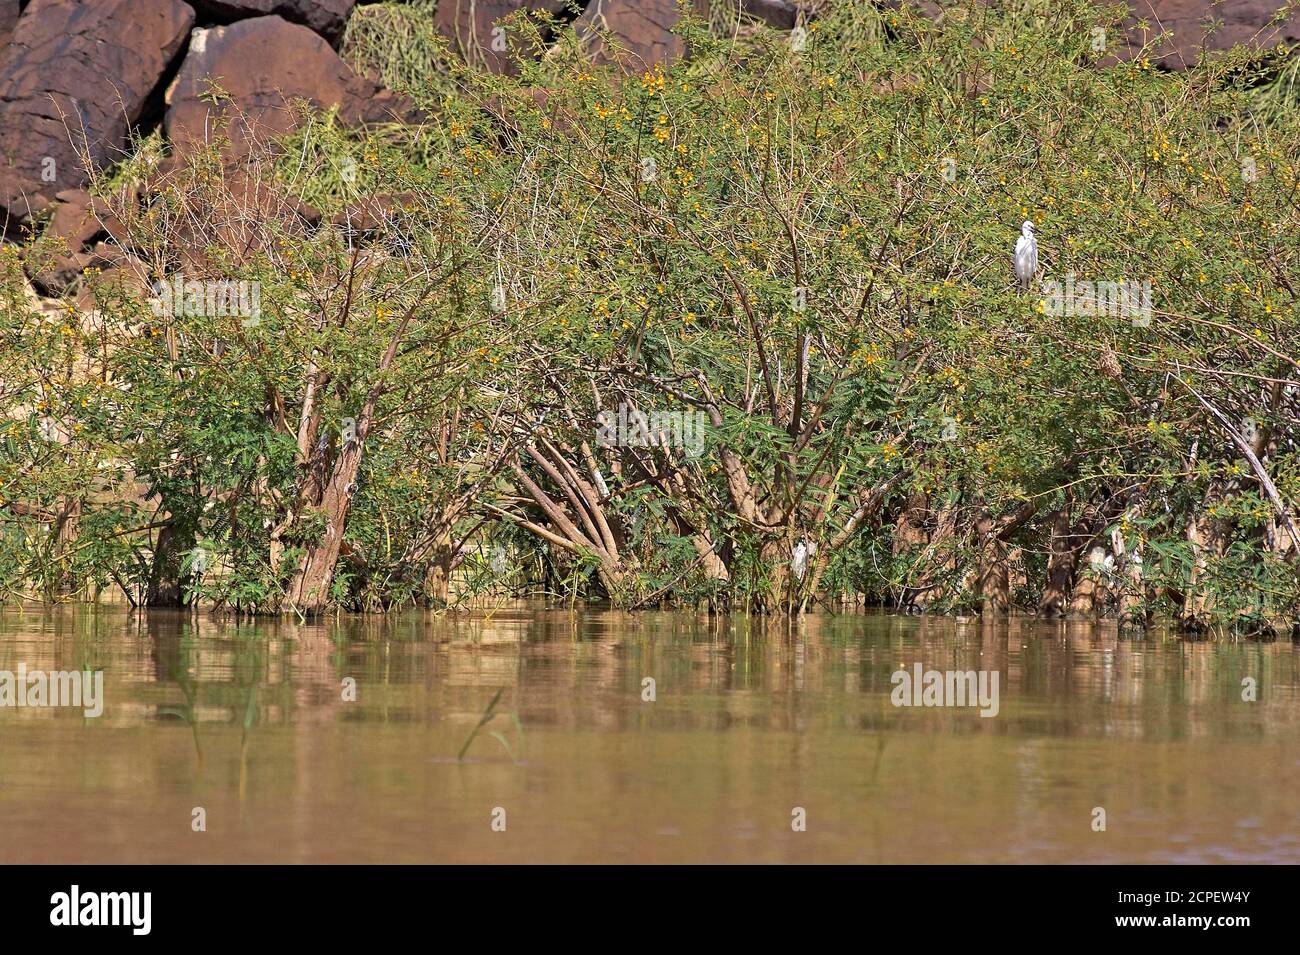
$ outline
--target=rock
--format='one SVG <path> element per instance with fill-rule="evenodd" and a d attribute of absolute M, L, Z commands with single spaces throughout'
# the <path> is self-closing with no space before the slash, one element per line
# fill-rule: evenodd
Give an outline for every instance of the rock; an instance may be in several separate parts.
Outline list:
<path fill-rule="evenodd" d="M 607 63 L 616 62 L 625 72 L 638 73 L 651 66 L 679 58 L 684 52 L 683 39 L 671 32 L 679 17 L 677 0 L 592 0 L 574 26 L 598 62 Z M 612 34 L 626 51 L 615 54 L 598 35 L 603 31 Z M 702 15 L 707 13 L 707 0 L 694 0 L 695 9 Z"/>
<path fill-rule="evenodd" d="M 80 251 L 97 238 L 106 235 L 120 242 L 124 241 L 124 230 L 122 224 L 111 211 L 107 203 L 93 197 L 84 190 L 66 190 L 57 194 L 58 205 L 44 234 L 61 238 L 66 242 L 70 251 Z"/>
<path fill-rule="evenodd" d="M 1300 12 L 1293 12 L 1280 24 L 1272 23 L 1274 15 L 1286 4 L 1281 0 L 1232 0 L 1226 3 L 1212 3 L 1208 0 L 1133 0 L 1134 22 L 1128 32 L 1128 48 L 1116 53 L 1126 59 L 1138 55 L 1144 41 L 1165 32 L 1174 34 L 1158 45 L 1150 57 L 1151 61 L 1171 69 L 1186 69 L 1199 62 L 1202 46 L 1211 51 L 1228 49 L 1240 43 L 1265 51 L 1283 43 L 1290 45 L 1300 42 Z M 1206 43 L 1203 39 L 1205 23 L 1209 18 L 1221 23 Z M 1145 34 L 1137 28 L 1136 21 L 1146 19 L 1151 29 Z"/>
<path fill-rule="evenodd" d="M 25 263 L 31 279 L 38 288 L 49 294 L 59 294 L 80 277 L 86 269 L 115 265 L 123 255 L 121 248 L 125 229 L 106 203 L 83 190 L 66 190 L 56 195 L 57 203 L 53 214 L 43 233 L 44 242 Z M 112 239 L 115 244 L 109 244 L 101 239 Z"/>
<path fill-rule="evenodd" d="M 150 96 L 181 46 L 195 16 L 192 8 L 180 0 L 32 0 L 19 20 L 8 45 L 0 53 L 0 218 L 6 210 L 20 222 L 47 208 L 57 191 L 84 186 L 88 175 L 68 133 L 73 129 L 97 168 L 118 158 L 127 144 L 129 126 L 139 119 Z"/>
<path fill-rule="evenodd" d="M 28 256 L 24 264 L 28 275 L 34 285 L 44 296 L 60 296 L 90 268 L 101 268 L 110 264 L 109 260 L 89 251 L 77 251 L 64 255 L 57 255 L 52 258 Z"/>
<path fill-rule="evenodd" d="M 519 10 L 536 10 L 558 15 L 567 5 L 567 0 L 439 0 L 435 15 L 435 22 L 440 32 L 450 40 L 453 46 L 466 62 L 480 65 L 493 72 L 514 74 L 517 70 L 511 46 L 517 55 L 518 45 L 510 43 L 509 30 L 504 26 L 500 26 L 500 33 L 495 33 L 499 20 Z"/>
<path fill-rule="evenodd" d="M 20 11 L 19 0 L 0 0 L 0 50 L 7 44 L 19 17 Z"/>
<path fill-rule="evenodd" d="M 289 21 L 304 25 L 333 42 L 340 39 L 356 0 L 192 0 L 193 5 L 204 20 L 228 23 L 243 19 L 267 15 L 278 15 Z"/>
<path fill-rule="evenodd" d="M 746 14 L 764 22 L 777 29 L 792 30 L 796 24 L 799 11 L 797 4 L 783 0 L 742 0 L 741 9 Z"/>
<path fill-rule="evenodd" d="M 232 160 L 248 156 L 255 145 L 292 131 L 299 119 L 293 103 L 300 100 L 322 110 L 338 106 L 341 120 L 350 124 L 417 121 L 419 114 L 410 101 L 356 74 L 316 32 L 275 15 L 240 21 L 231 25 L 193 31 L 189 52 L 173 85 L 167 90 L 165 128 L 174 148 L 180 151 L 213 138 L 215 128 L 228 121 L 223 155 Z M 210 78 L 229 96 L 216 105 L 206 100 Z"/>

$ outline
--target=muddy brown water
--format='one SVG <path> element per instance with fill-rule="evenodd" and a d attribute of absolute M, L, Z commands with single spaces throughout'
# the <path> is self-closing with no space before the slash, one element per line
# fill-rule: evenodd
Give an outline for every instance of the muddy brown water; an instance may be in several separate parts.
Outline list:
<path fill-rule="evenodd" d="M 1187 641 L 1164 631 L 1133 640 L 1104 624 L 855 615 L 810 617 L 792 628 L 738 617 L 509 608 L 457 617 L 419 613 L 303 624 L 78 608 L 0 610 L 0 671 L 104 671 L 104 713 L 90 719 L 78 708 L 0 707 L 0 862 L 995 862 L 1300 862 L 1300 651 L 1293 642 Z M 999 713 L 987 719 L 970 707 L 898 707 L 891 703 L 891 674 L 920 662 L 924 669 L 998 672 Z M 491 719 L 456 758 L 500 689 Z M 1242 701 L 1245 679 L 1256 680 L 1258 700 Z M 1107 813 L 1104 833 L 1092 828 L 1098 806 Z M 195 808 L 203 809 L 206 831 L 194 831 Z M 654 679 L 654 702 L 644 700 L 646 678 Z"/>

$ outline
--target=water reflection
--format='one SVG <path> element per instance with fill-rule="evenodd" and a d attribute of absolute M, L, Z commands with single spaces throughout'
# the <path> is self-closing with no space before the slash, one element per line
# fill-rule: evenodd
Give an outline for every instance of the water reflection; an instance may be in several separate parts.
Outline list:
<path fill-rule="evenodd" d="M 1300 861 L 1298 711 L 1300 655 L 1292 642 L 1183 641 L 1168 632 L 1123 639 L 1107 624 L 882 616 L 814 616 L 797 624 L 681 613 L 583 613 L 521 607 L 460 618 L 423 613 L 302 623 L 70 608 L 0 610 L 0 669 L 104 669 L 107 703 L 99 720 L 66 709 L 0 708 L 0 816 L 18 837 L 0 842 L 0 861 L 824 861 L 903 862 Z M 991 720 L 968 708 L 897 708 L 890 703 L 891 674 L 919 663 L 924 669 L 997 671 L 1001 711 Z M 792 808 L 806 808 L 807 832 L 790 831 Z M 1108 831 L 1091 831 L 1091 810 L 1106 807 Z M 507 832 L 489 828 L 495 806 L 508 812 Z M 191 831 L 191 811 L 206 808 L 207 832 Z M 1245 678 L 1257 681 L 1258 702 L 1241 701 Z M 646 677 L 655 679 L 656 701 L 642 702 Z M 345 699 L 345 679 L 355 679 L 356 699 Z"/>

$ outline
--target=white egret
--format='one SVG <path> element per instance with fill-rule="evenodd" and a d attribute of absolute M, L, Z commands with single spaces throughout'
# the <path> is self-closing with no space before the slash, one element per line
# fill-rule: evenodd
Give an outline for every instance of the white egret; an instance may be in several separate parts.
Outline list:
<path fill-rule="evenodd" d="M 1034 233 L 1035 227 L 1032 221 L 1025 220 L 1021 228 L 1021 234 L 1015 245 L 1014 260 L 1014 270 L 1021 288 L 1027 291 L 1038 269 L 1038 250 L 1037 243 Z"/>
<path fill-rule="evenodd" d="M 805 540 L 800 540 L 794 549 L 792 555 L 791 568 L 797 580 L 802 580 L 807 568 L 807 546 Z"/>
<path fill-rule="evenodd" d="M 1108 554 L 1103 547 L 1097 546 L 1092 549 L 1089 556 L 1090 565 L 1093 571 L 1100 575 L 1109 575 L 1114 572 L 1115 564 L 1115 558 L 1113 554 Z"/>
<path fill-rule="evenodd" d="M 801 538 L 792 553 L 791 568 L 797 580 L 802 582 L 807 572 L 809 560 L 817 554 L 817 546 L 815 542 L 810 542 L 805 538 Z"/>

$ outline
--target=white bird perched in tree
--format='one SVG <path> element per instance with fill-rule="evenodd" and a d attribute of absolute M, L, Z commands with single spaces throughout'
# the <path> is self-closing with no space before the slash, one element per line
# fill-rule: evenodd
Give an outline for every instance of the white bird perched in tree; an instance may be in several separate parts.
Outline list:
<path fill-rule="evenodd" d="M 1092 570 L 1099 574 L 1109 574 L 1113 573 L 1115 565 L 1115 560 L 1114 555 L 1107 553 L 1103 547 L 1094 547 L 1090 553 L 1089 559 Z"/>
<path fill-rule="evenodd" d="M 1026 220 L 1021 226 L 1021 234 L 1015 245 L 1014 260 L 1014 270 L 1021 288 L 1027 291 L 1038 269 L 1038 250 L 1037 243 L 1034 233 L 1035 225 L 1030 221 Z"/>
<path fill-rule="evenodd" d="M 817 551 L 817 546 L 815 542 L 810 542 L 805 538 L 801 538 L 792 553 L 791 568 L 797 580 L 802 581 L 807 571 L 809 559 L 815 556 Z"/>
<path fill-rule="evenodd" d="M 791 568 L 797 580 L 801 580 L 806 572 L 807 566 L 807 546 L 805 540 L 801 540 L 794 549 L 792 555 Z"/>

